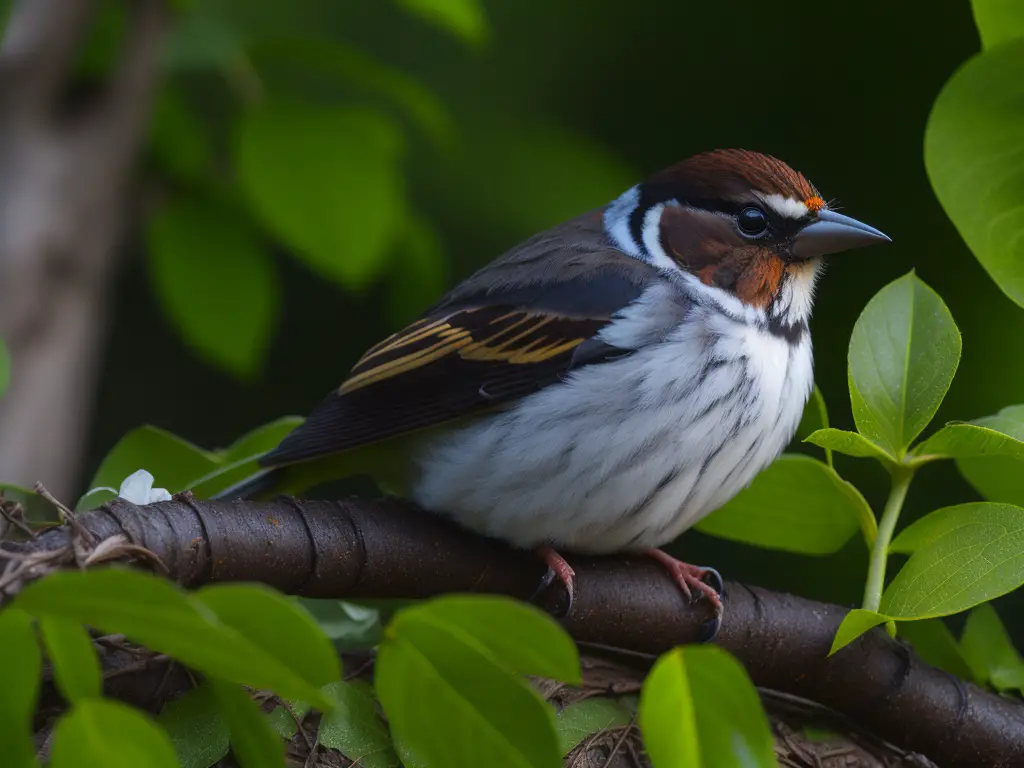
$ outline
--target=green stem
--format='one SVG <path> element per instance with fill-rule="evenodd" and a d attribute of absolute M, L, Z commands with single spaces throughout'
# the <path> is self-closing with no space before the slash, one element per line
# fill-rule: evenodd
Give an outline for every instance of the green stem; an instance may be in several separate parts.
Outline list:
<path fill-rule="evenodd" d="M 863 608 L 872 611 L 878 611 L 884 586 L 889 546 L 909 487 L 915 472 L 915 468 L 902 464 L 892 467 L 892 482 L 890 492 L 879 524 L 878 531 L 871 553 L 868 575 L 864 596 Z"/>

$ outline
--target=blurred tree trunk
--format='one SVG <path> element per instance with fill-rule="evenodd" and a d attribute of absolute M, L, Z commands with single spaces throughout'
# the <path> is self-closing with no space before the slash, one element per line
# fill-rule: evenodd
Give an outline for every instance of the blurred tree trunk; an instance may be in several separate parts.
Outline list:
<path fill-rule="evenodd" d="M 135 160 L 146 126 L 168 14 L 165 0 L 126 0 L 126 40 L 107 83 L 84 103 L 69 107 L 69 88 L 75 57 L 97 3 L 86 0 L 16 0 L 0 48 L 0 336 L 7 342 L 13 363 L 10 390 L 0 402 L 0 480 L 27 484 L 40 480 L 60 496 L 67 497 L 74 491 L 95 388 L 118 244 L 125 221 Z"/>

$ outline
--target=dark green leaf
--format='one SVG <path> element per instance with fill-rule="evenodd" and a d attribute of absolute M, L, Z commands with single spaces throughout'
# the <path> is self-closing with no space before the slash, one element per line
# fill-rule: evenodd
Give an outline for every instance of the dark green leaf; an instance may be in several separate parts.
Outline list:
<path fill-rule="evenodd" d="M 939 296 L 911 272 L 886 286 L 873 297 L 856 322 L 849 346 L 849 381 L 854 418 L 860 433 L 891 455 L 901 459 L 905 450 L 931 420 L 943 399 L 957 368 L 961 349 L 961 338 L 951 315 Z"/>
<path fill-rule="evenodd" d="M 187 182 L 204 182 L 213 169 L 213 150 L 207 129 L 192 111 L 180 92 L 166 85 L 161 91 L 155 103 L 150 123 L 150 145 L 157 161 L 163 171 L 177 179 Z"/>
<path fill-rule="evenodd" d="M 875 523 L 873 514 L 861 495 L 852 485 L 844 481 L 827 465 L 810 457 L 797 454 L 785 454 L 757 476 L 749 488 L 742 491 L 723 507 L 698 523 L 697 528 L 701 532 L 758 546 L 810 554 L 828 554 L 839 550 L 856 532 L 859 525 L 873 537 Z"/>
<path fill-rule="evenodd" d="M 1024 13 L 1020 4 L 1017 0 L 972 0 L 972 5 L 974 16 L 985 49 L 991 48 L 1001 43 L 1018 38 L 1024 37 Z"/>
<path fill-rule="evenodd" d="M 846 455 L 863 458 L 874 458 L 887 464 L 895 462 L 895 458 L 860 434 L 833 428 L 829 428 L 816 431 L 807 437 L 806 441 L 826 449 Z"/>
<path fill-rule="evenodd" d="M 898 629 L 899 635 L 909 641 L 919 657 L 928 663 L 966 680 L 971 680 L 972 674 L 960 645 L 948 627 L 942 619 L 930 619 L 919 621 L 901 622 Z"/>
<path fill-rule="evenodd" d="M 925 164 L 932 185 L 943 208 L 991 278 L 1015 302 L 1024 307 L 1024 136 L 1018 128 L 1024 120 L 1024 39 L 1013 39 L 968 60 L 946 83 L 935 102 L 925 132 Z M 986 45 L 994 43 L 997 29 L 1016 35 L 1020 27 L 1018 7 L 1018 25 L 982 24 Z"/>
<path fill-rule="evenodd" d="M 397 0 L 401 5 L 441 28 L 471 43 L 480 43 L 486 39 L 488 32 L 487 20 L 480 0 Z"/>
<path fill-rule="evenodd" d="M 231 209 L 208 200 L 188 200 L 167 206 L 150 219 L 147 232 L 149 263 L 155 291 L 165 311 L 188 344 L 207 360 L 244 379 L 253 376 L 263 365 L 278 304 L 278 283 L 270 255 L 259 241 L 252 226 Z"/>
<path fill-rule="evenodd" d="M 380 610 L 349 602 L 334 600 L 306 599 L 300 602 L 316 620 L 321 629 L 334 643 L 339 650 L 368 649 L 378 644 L 382 637 Z"/>
<path fill-rule="evenodd" d="M 969 614 L 962 635 L 960 645 L 974 679 L 979 684 L 990 683 L 1001 690 L 1020 689 L 1024 682 L 1024 661 L 1014 646 L 1008 632 L 991 604 L 981 604 Z"/>
<path fill-rule="evenodd" d="M 104 487 L 100 487 L 91 489 L 79 499 L 75 507 L 79 511 L 94 509 L 116 498 L 118 494 L 116 489 Z"/>
<path fill-rule="evenodd" d="M 303 423 L 303 417 L 297 416 L 285 416 L 254 429 L 234 441 L 223 453 L 222 457 L 225 462 L 232 462 L 260 455 L 276 447 L 290 432 Z"/>
<path fill-rule="evenodd" d="M 0 339 L 0 397 L 5 392 L 9 384 L 10 378 L 10 359 L 8 351 L 2 339 Z"/>
<path fill-rule="evenodd" d="M 212 611 L 222 623 L 234 629 L 252 644 L 281 661 L 310 684 L 319 687 L 339 679 L 341 674 L 338 657 L 330 641 L 310 615 L 293 599 L 280 594 L 269 587 L 257 584 L 222 584 L 205 587 L 195 593 L 194 598 Z"/>
<path fill-rule="evenodd" d="M 669 651 L 657 661 L 644 684 L 640 700 L 639 719 L 647 751 L 655 768 L 677 768 L 684 766 L 695 768 L 776 768 L 773 738 L 757 692 L 742 666 L 726 652 L 714 646 L 690 646 Z"/>
<path fill-rule="evenodd" d="M 403 181 L 399 166 L 403 138 L 391 120 L 370 110 L 273 104 L 246 115 L 238 133 L 236 155 L 242 187 L 265 223 L 315 270 L 353 289 L 365 287 L 383 268 L 388 250 L 393 244 L 404 214 Z"/>
<path fill-rule="evenodd" d="M 226 755 L 229 747 L 229 734 L 227 726 L 220 712 L 218 702 L 208 683 L 188 691 L 185 695 L 166 704 L 160 714 L 159 721 L 173 743 L 181 768 L 208 768 Z"/>
<path fill-rule="evenodd" d="M 54 730 L 50 768 L 155 768 L 179 768 L 172 743 L 166 734 L 151 717 L 122 703 L 107 699 L 82 699 L 59 721 Z"/>
<path fill-rule="evenodd" d="M 337 682 L 325 687 L 324 692 L 335 702 L 335 710 L 321 719 L 317 740 L 322 746 L 339 750 L 343 755 L 363 768 L 399 768 L 399 760 L 394 750 L 389 731 L 377 713 L 377 706 L 369 686 L 358 681 L 354 683 Z"/>
<path fill-rule="evenodd" d="M 205 2 L 190 3 L 189 11 L 179 16 L 163 49 L 163 64 L 166 69 L 179 70 L 221 69 L 231 66 L 232 62 L 237 62 L 242 52 L 242 40 L 238 32 L 229 21 L 218 14 L 216 4 Z"/>
<path fill-rule="evenodd" d="M 287 706 L 278 706 L 266 716 L 274 730 L 284 739 L 291 739 L 298 731 L 298 723 L 311 708 L 303 702 L 289 702 Z"/>
<path fill-rule="evenodd" d="M 442 295 L 448 283 L 447 263 L 436 233 L 426 220 L 410 213 L 402 242 L 397 254 L 388 286 L 388 315 L 394 327 L 401 327 L 415 318 Z"/>
<path fill-rule="evenodd" d="M 71 620 L 51 616 L 40 618 L 39 625 L 47 654 L 53 666 L 55 680 L 59 691 L 70 704 L 85 698 L 95 698 L 102 695 L 102 677 L 99 661 L 90 636 L 82 625 Z"/>
<path fill-rule="evenodd" d="M 166 580 L 144 573 L 111 568 L 102 570 L 57 572 L 28 586 L 16 599 L 16 604 L 34 615 L 63 617 L 107 632 L 121 633 L 153 650 L 165 653 L 200 671 L 254 687 L 270 689 L 283 696 L 307 699 L 326 709 L 331 705 L 318 691 L 319 681 L 305 680 L 289 666 L 293 660 L 276 658 L 254 644 L 234 629 L 220 622 L 202 602 L 187 595 Z"/>
<path fill-rule="evenodd" d="M 542 674 L 549 671 L 576 673 L 564 677 L 578 677 L 578 667 L 570 671 L 558 646 L 562 643 L 534 610 L 521 605 L 510 609 L 511 601 L 502 598 L 443 598 L 401 611 L 390 625 L 379 649 L 375 671 L 377 691 L 401 754 L 415 755 L 416 762 L 432 766 L 478 765 L 524 768 L 558 768 L 561 763 L 552 709 L 524 679 L 510 672 L 510 668 L 535 667 L 525 671 Z M 499 637 L 500 630 L 487 624 L 494 621 L 512 633 L 510 638 Z M 489 644 L 494 643 L 505 658 L 498 658 Z M 528 647 L 514 648 L 515 641 Z M 521 620 L 525 627 L 514 627 Z"/>
<path fill-rule="evenodd" d="M 104 487 L 117 488 L 130 475 L 141 467 L 154 474 L 157 486 L 166 488 L 173 493 L 186 489 L 190 482 L 214 469 L 218 462 L 214 455 L 160 428 L 147 425 L 134 430 L 121 439 L 106 456 L 89 484 L 90 488 Z"/>
<path fill-rule="evenodd" d="M 52 504 L 41 497 L 33 490 L 16 484 L 0 482 L 0 499 L 17 502 L 23 507 L 27 523 L 51 523 L 57 521 L 57 514 Z"/>
<path fill-rule="evenodd" d="M 1011 591 L 1024 583 L 1024 508 L 983 502 L 960 505 L 936 511 L 916 522 L 897 537 L 890 551 L 914 553 L 882 595 L 880 611 L 896 619 L 901 620 L 937 617 L 962 611 Z"/>
<path fill-rule="evenodd" d="M 229 729 L 231 749 L 242 768 L 283 768 L 285 764 L 283 741 L 248 694 L 238 685 L 211 677 L 209 683 L 219 704 L 219 709 Z"/>
<path fill-rule="evenodd" d="M 887 621 L 889 617 L 875 612 L 862 609 L 853 609 L 845 616 L 838 629 L 829 653 L 831 655 L 874 627 Z"/>
<path fill-rule="evenodd" d="M 967 480 L 989 501 L 1009 503 L 1024 507 L 1024 460 L 1004 455 L 999 455 L 957 460 L 958 467 Z M 975 420 L 974 424 L 1005 434 L 1018 441 L 1024 441 L 1024 404 L 1005 408 L 994 415 Z"/>
<path fill-rule="evenodd" d="M 35 748 L 33 740 L 33 723 L 40 686 L 42 659 L 30 616 L 17 608 L 7 607 L 0 611 L 0 646 L 3 650 L 5 662 L 0 665 L 0 734 L 0 755 L 3 755 L 5 765 L 11 768 L 27 768 L 35 765 Z"/>
<path fill-rule="evenodd" d="M 916 447 L 914 453 L 919 456 L 934 455 L 955 458 L 970 458 L 982 456 L 1007 456 L 1017 459 L 1024 459 L 1024 442 L 992 429 L 974 424 L 958 423 L 946 426 Z"/>
<path fill-rule="evenodd" d="M 633 718 L 632 713 L 618 702 L 609 698 L 594 697 L 570 705 L 561 710 L 556 717 L 556 729 L 562 754 L 566 755 L 587 738 L 601 731 L 631 725 Z"/>

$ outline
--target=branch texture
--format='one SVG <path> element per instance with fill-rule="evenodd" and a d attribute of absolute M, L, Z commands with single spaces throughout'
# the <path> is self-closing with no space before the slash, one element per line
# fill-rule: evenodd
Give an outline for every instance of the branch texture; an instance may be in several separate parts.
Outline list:
<path fill-rule="evenodd" d="M 319 598 L 419 598 L 459 591 L 499 593 L 529 600 L 544 573 L 543 565 L 532 555 L 464 531 L 435 516 L 396 500 L 302 501 L 284 498 L 268 502 L 201 502 L 181 494 L 174 500 L 141 508 L 120 499 L 78 518 L 76 526 L 51 529 L 26 542 L 2 544 L 9 557 L 0 577 L 0 591 L 9 598 L 28 582 L 55 569 L 119 559 L 155 568 L 186 587 L 226 581 L 250 580 L 266 583 L 286 593 Z M 759 686 L 814 701 L 851 719 L 868 731 L 908 751 L 921 753 L 942 766 L 1012 766 L 1024 764 L 1024 705 L 960 681 L 920 661 L 907 647 L 875 629 L 832 657 L 826 655 L 846 609 L 735 583 L 726 583 L 724 621 L 716 642 L 739 658 Z M 652 655 L 697 639 L 711 611 L 702 603 L 690 606 L 662 570 L 647 558 L 578 558 L 570 558 L 577 575 L 577 593 L 567 613 L 564 591 L 556 585 L 537 598 L 579 642 Z"/>

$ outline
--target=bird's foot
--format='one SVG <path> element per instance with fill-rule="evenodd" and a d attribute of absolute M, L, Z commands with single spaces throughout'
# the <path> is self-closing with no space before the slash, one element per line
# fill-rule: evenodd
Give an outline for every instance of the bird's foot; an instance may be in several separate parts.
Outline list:
<path fill-rule="evenodd" d="M 574 593 L 575 572 L 565 559 L 556 551 L 548 546 L 537 547 L 536 552 L 544 561 L 548 568 L 531 601 L 535 598 L 552 584 L 556 577 L 561 581 L 565 588 L 568 598 L 568 605 L 566 609 L 566 614 L 571 609 Z"/>
<path fill-rule="evenodd" d="M 723 610 L 721 595 L 725 585 L 715 569 L 696 566 L 681 561 L 659 549 L 651 549 L 646 552 L 667 570 L 688 600 L 693 601 L 703 597 L 710 601 L 715 610 L 715 616 L 705 627 L 700 640 L 705 643 L 715 638 L 721 625 Z M 709 584 L 709 579 L 714 584 Z"/>

